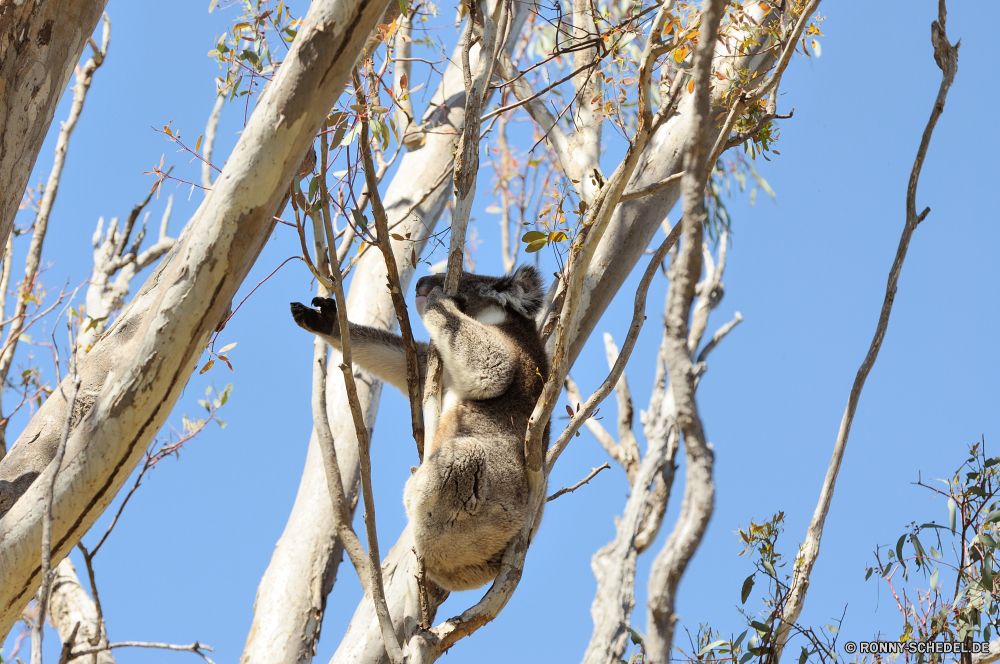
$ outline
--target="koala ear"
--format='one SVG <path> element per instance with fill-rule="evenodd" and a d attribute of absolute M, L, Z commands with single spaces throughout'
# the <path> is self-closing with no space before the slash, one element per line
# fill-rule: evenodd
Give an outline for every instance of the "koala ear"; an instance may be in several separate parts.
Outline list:
<path fill-rule="evenodd" d="M 533 319 L 541 308 L 543 299 L 542 282 L 537 270 L 529 264 L 522 264 L 513 274 L 501 277 L 492 286 L 496 294 L 496 298 L 503 306 L 508 307 L 528 318 Z"/>

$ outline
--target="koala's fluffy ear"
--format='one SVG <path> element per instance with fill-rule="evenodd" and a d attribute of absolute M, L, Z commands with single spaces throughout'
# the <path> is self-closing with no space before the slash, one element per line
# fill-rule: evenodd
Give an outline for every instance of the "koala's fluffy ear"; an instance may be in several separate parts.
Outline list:
<path fill-rule="evenodd" d="M 511 309 L 530 319 L 534 318 L 542 306 L 543 298 L 542 282 L 538 272 L 535 267 L 524 263 L 513 274 L 498 278 L 493 286 L 497 299 L 502 305 Z"/>

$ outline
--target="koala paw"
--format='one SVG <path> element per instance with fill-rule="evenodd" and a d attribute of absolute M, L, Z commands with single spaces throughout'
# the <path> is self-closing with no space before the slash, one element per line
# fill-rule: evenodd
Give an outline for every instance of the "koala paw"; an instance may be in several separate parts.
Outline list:
<path fill-rule="evenodd" d="M 302 328 L 314 333 L 335 336 L 339 329 L 336 304 L 334 300 L 327 298 L 317 298 L 312 299 L 312 306 L 317 307 L 319 311 L 296 302 L 290 303 L 291 314 L 296 323 Z"/>

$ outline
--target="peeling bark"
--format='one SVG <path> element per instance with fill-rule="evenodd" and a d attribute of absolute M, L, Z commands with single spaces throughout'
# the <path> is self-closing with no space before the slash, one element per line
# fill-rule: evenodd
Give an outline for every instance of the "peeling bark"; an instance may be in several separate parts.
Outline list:
<path fill-rule="evenodd" d="M 107 0 L 27 0 L 0 4 L 0 241 L 5 241 L 10 233 L 19 204 L 59 102 L 68 85 L 70 77 L 107 4 Z"/>
<path fill-rule="evenodd" d="M 71 435 L 61 468 L 47 467 L 41 475 L 45 480 L 56 474 L 53 511 L 53 561 L 62 560 L 113 499 L 170 413 L 207 343 L 272 230 L 277 207 L 334 101 L 344 88 L 362 46 L 386 8 L 386 0 L 322 0 L 313 3 L 282 67 L 264 92 L 213 191 L 191 222 L 173 260 L 161 272 L 159 287 L 150 293 L 149 310 L 125 344 L 109 351 L 110 371 L 92 406 Z M 42 520 L 41 481 L 32 486 L 0 520 L 0 633 L 7 633 L 39 584 L 39 556 Z"/>

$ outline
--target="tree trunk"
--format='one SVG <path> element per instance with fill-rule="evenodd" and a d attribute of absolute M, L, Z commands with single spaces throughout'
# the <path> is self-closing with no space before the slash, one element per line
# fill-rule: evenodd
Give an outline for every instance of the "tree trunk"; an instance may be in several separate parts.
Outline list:
<path fill-rule="evenodd" d="M 62 560 L 113 499 L 168 416 L 207 343 L 272 230 L 277 206 L 334 102 L 342 91 L 363 46 L 388 4 L 387 0 L 319 0 L 313 3 L 282 67 L 263 93 L 248 124 L 209 197 L 193 220 L 172 262 L 165 267 L 146 316 L 113 355 L 110 374 L 89 412 L 84 416 L 69 439 L 62 468 L 47 467 L 40 477 L 50 480 L 56 472 L 53 508 L 53 561 Z M 34 484 L 0 521 L 0 634 L 7 633 L 39 585 L 42 518 L 41 483 Z"/>
<path fill-rule="evenodd" d="M 291 515 L 259 587 L 254 608 L 254 617 L 240 663 L 258 662 L 309 662 L 314 655 L 327 597 L 334 584 L 343 549 L 334 535 L 333 513 L 315 433 L 310 440 L 305 469 Z M 382 199 L 391 226 L 406 219 L 404 229 L 392 231 L 417 242 L 416 249 L 418 256 L 449 199 L 450 165 L 458 133 L 451 132 L 464 126 L 465 92 L 459 58 L 454 56 L 418 130 L 412 127 L 411 132 L 427 131 L 424 146 L 403 156 L 398 172 Z M 348 317 L 354 322 L 394 331 L 397 324 L 386 280 L 385 263 L 380 253 L 370 249 L 357 265 L 348 296 Z M 343 483 L 349 504 L 356 504 L 360 477 L 357 440 L 349 412 L 345 388 L 336 362 L 329 362 L 336 374 L 328 379 L 327 400 Z M 383 381 L 355 367 L 359 400 L 369 428 L 374 424 Z M 403 289 L 407 289 L 414 271 L 410 259 L 411 242 L 392 242 Z M 527 15 L 526 10 L 516 12 L 510 35 L 517 35 Z M 361 603 L 374 611 L 370 596 Z M 392 615 L 396 615 L 392 598 L 387 597 Z M 474 47 L 469 58 L 478 59 L 478 47 Z M 450 131 L 433 130 L 447 124 Z M 379 637 L 376 646 L 385 654 Z"/>
<path fill-rule="evenodd" d="M 4 244 L 11 230 L 18 207 L 56 109 L 67 87 L 70 77 L 107 4 L 107 0 L 24 0 L 20 2 L 5 2 L 0 5 L 0 245 Z"/>

